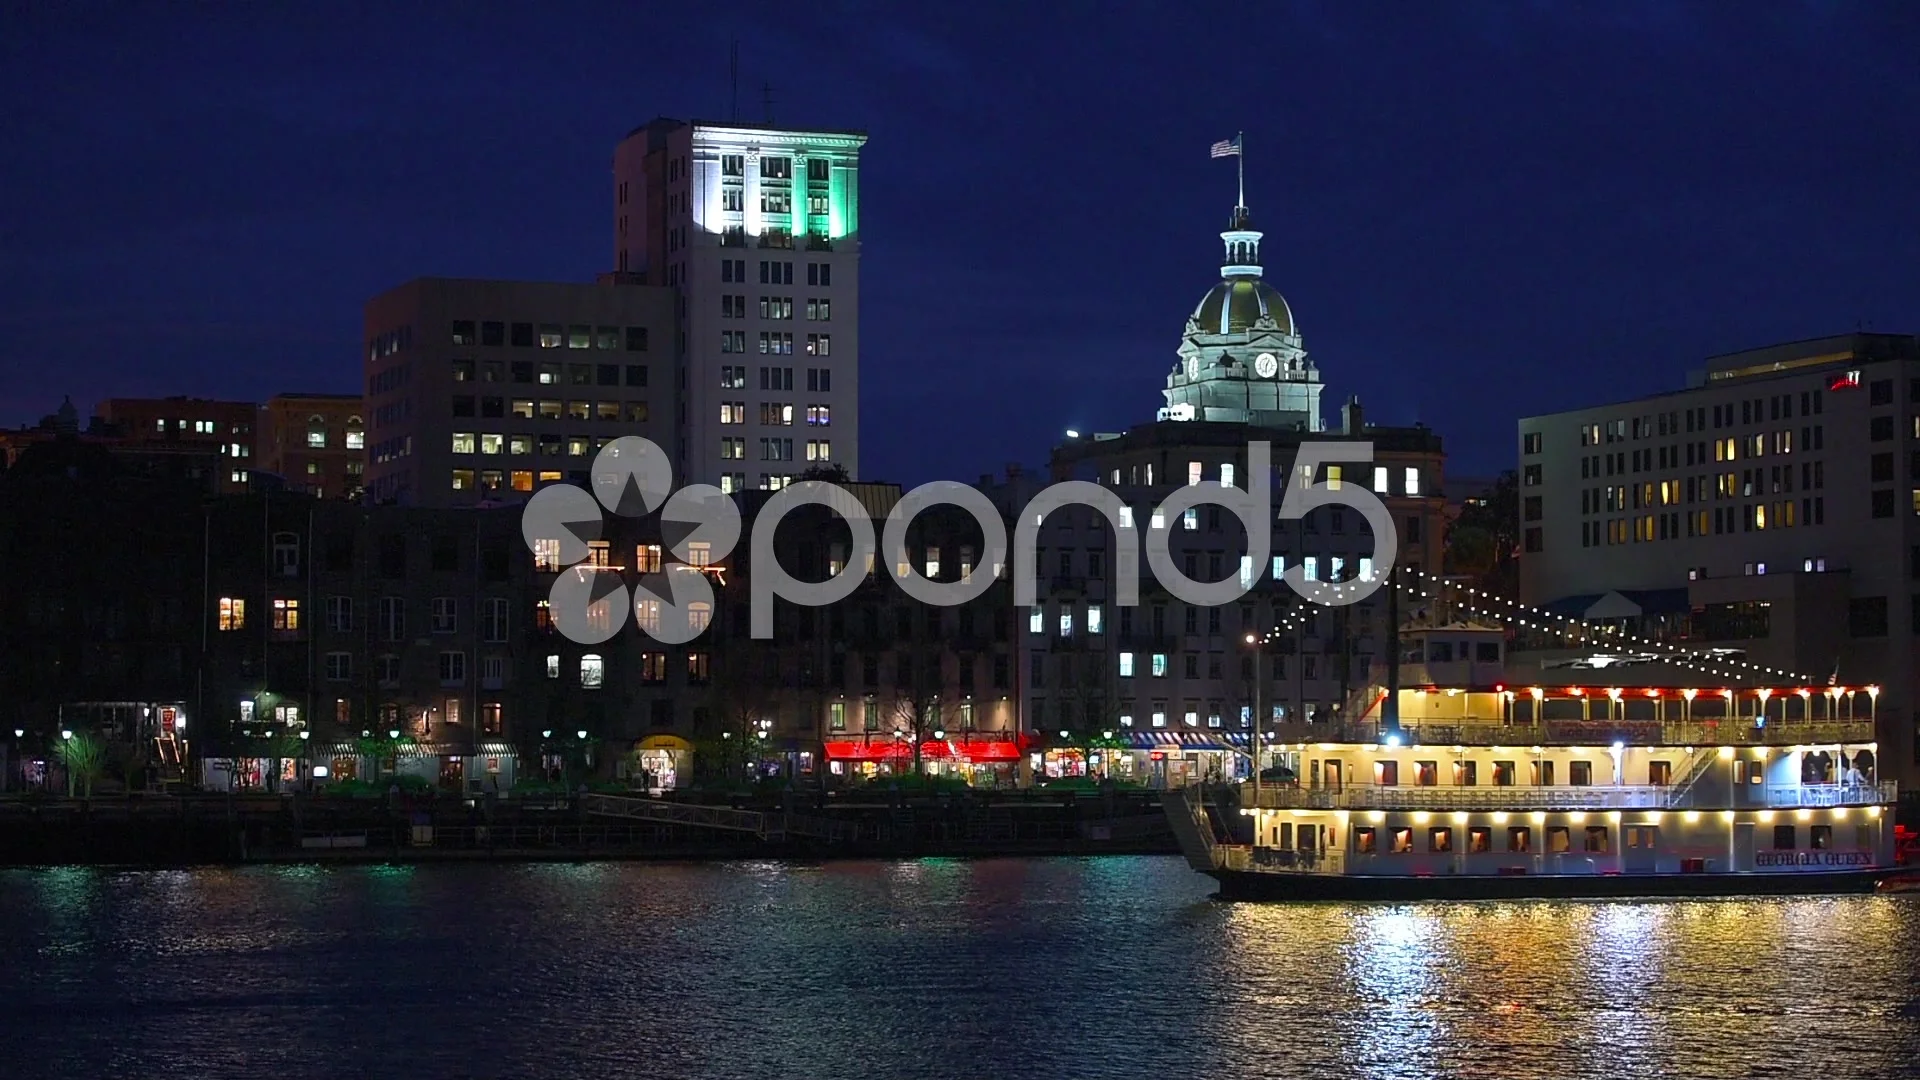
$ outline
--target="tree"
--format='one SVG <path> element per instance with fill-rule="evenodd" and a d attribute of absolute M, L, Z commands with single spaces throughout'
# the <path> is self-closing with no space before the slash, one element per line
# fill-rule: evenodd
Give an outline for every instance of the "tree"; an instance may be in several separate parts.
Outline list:
<path fill-rule="evenodd" d="M 68 797 L 74 797 L 78 788 L 85 797 L 91 797 L 93 784 L 104 771 L 106 764 L 105 743 L 86 732 L 74 732 L 69 735 L 64 734 L 56 748 L 56 755 L 66 769 L 68 782 Z"/>
<path fill-rule="evenodd" d="M 1466 502 L 1460 513 L 1448 526 L 1446 538 L 1446 568 L 1448 572 L 1473 577 L 1476 588 L 1509 598 L 1516 596 L 1520 534 L 1518 481 L 1516 474 L 1510 470 L 1503 473 L 1484 495 Z"/>
<path fill-rule="evenodd" d="M 923 743 L 936 731 L 942 729 L 941 712 L 941 656 L 935 645 L 930 652 L 919 654 L 913 643 L 901 640 L 895 648 L 895 675 L 890 712 L 893 730 L 904 733 L 910 741 L 912 771 L 916 774 L 922 772 Z"/>
<path fill-rule="evenodd" d="M 850 482 L 851 478 L 843 465 L 836 464 L 818 464 L 810 466 L 796 477 L 798 481 L 822 481 L 841 484 Z"/>
<path fill-rule="evenodd" d="M 151 756 L 143 745 L 137 742 L 122 745 L 115 759 L 115 766 L 125 785 L 125 789 L 129 794 L 143 786 L 147 769 L 151 762 Z"/>
<path fill-rule="evenodd" d="M 1103 773 L 1110 774 L 1111 752 L 1124 744 L 1119 719 L 1126 705 L 1117 692 L 1117 663 L 1102 649 L 1073 656 L 1064 652 L 1059 658 L 1062 667 L 1060 674 L 1064 690 L 1062 723 L 1069 745 L 1082 751 L 1090 765 L 1091 752 L 1103 751 Z"/>
<path fill-rule="evenodd" d="M 714 674 L 709 691 L 711 713 L 717 720 L 717 729 L 706 734 L 696 749 L 695 770 L 705 772 L 715 765 L 721 779 L 744 778 L 749 766 L 760 758 L 765 748 L 765 734 L 777 714 L 780 701 L 779 656 L 773 643 L 732 637 L 719 645 L 714 660 Z"/>

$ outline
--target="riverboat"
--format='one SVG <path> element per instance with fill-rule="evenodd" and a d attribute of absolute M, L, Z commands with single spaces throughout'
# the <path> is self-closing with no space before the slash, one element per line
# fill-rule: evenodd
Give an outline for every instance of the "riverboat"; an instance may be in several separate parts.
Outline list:
<path fill-rule="evenodd" d="M 1388 900 L 1869 892 L 1896 875 L 1893 782 L 1877 778 L 1876 687 L 1667 685 L 1506 685 L 1502 664 L 1476 664 L 1469 657 L 1498 655 L 1499 630 L 1468 625 L 1410 631 L 1396 679 L 1363 692 L 1351 722 L 1257 732 L 1262 752 L 1246 783 L 1169 791 L 1163 803 L 1193 868 L 1219 879 L 1222 898 L 1265 900 Z M 1289 783 L 1259 783 L 1277 764 L 1298 779 Z"/>

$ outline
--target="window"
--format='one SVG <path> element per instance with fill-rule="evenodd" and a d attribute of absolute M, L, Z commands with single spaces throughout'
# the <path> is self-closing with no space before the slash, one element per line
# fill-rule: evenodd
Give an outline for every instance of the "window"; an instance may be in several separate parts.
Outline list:
<path fill-rule="evenodd" d="M 1134 654 L 1129 651 L 1119 652 L 1119 666 L 1118 673 L 1120 677 L 1129 678 L 1134 675 Z"/>
<path fill-rule="evenodd" d="M 1569 784 L 1573 786 L 1592 786 L 1592 762 L 1584 760 L 1569 761 Z"/>
<path fill-rule="evenodd" d="M 1859 638 L 1888 636 L 1888 606 L 1886 596 L 1853 598 L 1849 602 L 1848 624 L 1850 636 Z"/>
<path fill-rule="evenodd" d="M 579 671 L 580 685 L 586 689 L 598 689 L 604 685 L 604 660 L 599 654 L 586 654 L 581 658 Z"/>
<path fill-rule="evenodd" d="M 1585 827 L 1584 850 L 1590 853 L 1605 853 L 1609 851 L 1609 829 L 1606 825 L 1590 826 Z"/>
<path fill-rule="evenodd" d="M 1409 496 L 1416 496 L 1420 494 L 1420 473 L 1418 467 L 1407 467 L 1404 471 L 1405 494 Z"/>
<path fill-rule="evenodd" d="M 1452 827 L 1438 826 L 1429 828 L 1429 839 L 1428 850 L 1432 853 L 1444 853 L 1452 850 Z"/>
<path fill-rule="evenodd" d="M 1507 851 L 1517 853 L 1525 853 L 1531 851 L 1531 830 L 1527 827 L 1521 826 L 1519 827 L 1509 827 L 1508 832 Z"/>
<path fill-rule="evenodd" d="M 352 598 L 348 596 L 328 596 L 324 603 L 324 616 L 327 630 L 336 633 L 347 633 L 353 630 L 353 611 Z"/>
<path fill-rule="evenodd" d="M 300 629 L 300 602 L 296 599 L 274 599 L 273 604 L 273 629 L 277 631 L 292 632 Z"/>
<path fill-rule="evenodd" d="M 482 602 L 482 634 L 485 641 L 492 643 L 501 643 L 507 641 L 508 637 L 509 600 L 501 597 L 489 597 Z"/>
<path fill-rule="evenodd" d="M 399 641 L 404 639 L 406 624 L 404 598 L 387 596 L 380 599 L 379 608 L 380 624 L 383 639 L 387 641 Z"/>
<path fill-rule="evenodd" d="M 326 654 L 324 667 L 326 680 L 331 681 L 342 682 L 351 680 L 352 674 L 352 654 L 348 652 L 330 652 Z"/>
<path fill-rule="evenodd" d="M 438 658 L 438 671 L 442 686 L 455 686 L 463 684 L 465 680 L 465 665 L 466 653 L 459 651 L 442 651 Z"/>

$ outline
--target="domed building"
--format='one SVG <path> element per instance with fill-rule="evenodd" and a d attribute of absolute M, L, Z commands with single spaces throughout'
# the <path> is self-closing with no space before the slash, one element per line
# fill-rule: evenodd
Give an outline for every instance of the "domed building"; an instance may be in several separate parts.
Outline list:
<path fill-rule="evenodd" d="M 1220 234 L 1226 249 L 1219 283 L 1203 296 L 1188 319 L 1175 367 L 1168 377 L 1159 419 L 1236 422 L 1267 428 L 1308 432 L 1325 430 L 1319 406 L 1322 385 L 1318 371 L 1306 355 L 1290 306 L 1278 291 L 1263 281 L 1258 249 L 1263 234 L 1253 228 L 1249 211 L 1236 207 L 1229 229 Z"/>

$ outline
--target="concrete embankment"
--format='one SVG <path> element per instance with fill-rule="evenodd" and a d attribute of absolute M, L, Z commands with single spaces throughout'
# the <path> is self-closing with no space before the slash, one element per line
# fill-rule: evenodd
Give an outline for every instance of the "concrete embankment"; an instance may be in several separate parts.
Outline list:
<path fill-rule="evenodd" d="M 102 865 L 177 866 L 266 862 L 368 862 L 767 859 L 1175 853 L 1178 848 L 1154 795 L 1135 793 L 1073 796 L 1004 795 L 904 800 L 880 804 L 823 800 L 800 807 L 778 803 L 749 808 L 758 813 L 713 815 L 759 822 L 753 827 L 684 821 L 636 821 L 589 810 L 581 799 L 474 801 L 444 798 L 329 799 L 306 796 L 137 796 L 130 798 L 0 800 L 0 865 Z M 819 824 L 832 822 L 831 835 L 819 835 Z"/>

